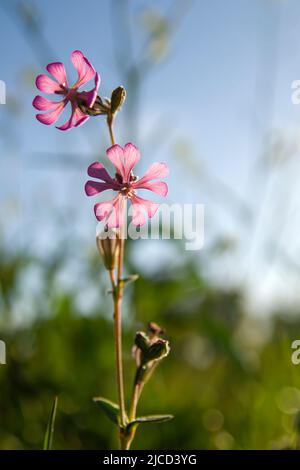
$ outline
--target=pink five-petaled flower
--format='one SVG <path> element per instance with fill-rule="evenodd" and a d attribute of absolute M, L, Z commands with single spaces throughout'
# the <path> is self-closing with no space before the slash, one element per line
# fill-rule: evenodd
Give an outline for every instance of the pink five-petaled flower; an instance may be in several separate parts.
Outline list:
<path fill-rule="evenodd" d="M 71 103 L 71 117 L 66 123 L 56 128 L 63 130 L 67 130 L 81 125 L 90 117 L 80 110 L 79 103 L 81 102 L 88 107 L 92 107 L 96 99 L 100 82 L 100 77 L 91 64 L 81 51 L 76 50 L 71 53 L 71 60 L 78 74 L 78 78 L 75 84 L 71 88 L 68 84 L 66 72 L 64 64 L 60 62 L 49 63 L 46 67 L 47 71 L 51 74 L 52 78 L 44 74 L 39 75 L 36 80 L 36 85 L 39 90 L 45 93 L 53 93 L 64 98 L 60 101 L 52 101 L 40 96 L 36 96 L 33 101 L 33 106 L 40 111 L 49 111 L 43 114 L 37 114 L 36 117 L 42 123 L 48 125 L 55 123 L 68 103 Z M 95 84 L 93 89 L 89 91 L 77 91 L 81 86 L 94 78 Z"/>
<path fill-rule="evenodd" d="M 116 173 L 115 178 L 112 178 L 100 162 L 94 162 L 88 168 L 88 176 L 101 180 L 101 182 L 88 180 L 85 186 L 85 191 L 88 196 L 92 196 L 108 189 L 112 189 L 118 193 L 112 200 L 95 204 L 94 209 L 96 218 L 101 221 L 104 220 L 109 228 L 117 228 L 121 226 L 123 222 L 121 214 L 125 198 L 132 202 L 132 223 L 136 226 L 141 226 L 145 224 L 148 218 L 153 217 L 159 206 L 159 204 L 137 196 L 135 192 L 139 189 L 147 189 L 161 196 L 166 196 L 168 191 L 168 187 L 166 183 L 161 181 L 153 181 L 167 176 L 168 172 L 168 168 L 165 163 L 157 162 L 151 165 L 142 178 L 138 179 L 133 173 L 133 169 L 140 158 L 140 153 L 137 147 L 131 143 L 127 143 L 123 148 L 118 145 L 114 145 L 106 151 L 108 158 L 112 162 L 116 169 Z"/>

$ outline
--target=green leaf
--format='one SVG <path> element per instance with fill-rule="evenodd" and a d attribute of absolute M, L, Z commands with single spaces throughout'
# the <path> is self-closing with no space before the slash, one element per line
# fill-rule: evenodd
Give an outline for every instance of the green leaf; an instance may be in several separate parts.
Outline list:
<path fill-rule="evenodd" d="M 138 274 L 135 274 L 131 275 L 127 277 L 122 279 L 121 282 L 123 285 L 124 286 L 128 284 L 136 281 L 139 277 L 139 275 Z"/>
<path fill-rule="evenodd" d="M 43 450 L 51 450 L 52 446 L 54 431 L 55 422 L 57 407 L 58 399 L 57 395 L 54 399 L 54 400 L 49 418 L 45 435 L 44 440 Z"/>
<path fill-rule="evenodd" d="M 175 417 L 172 415 L 151 415 L 149 416 L 144 416 L 138 417 L 136 418 L 127 425 L 126 429 L 127 433 L 130 429 L 132 427 L 142 423 L 159 423 L 168 421 L 173 419 Z"/>
<path fill-rule="evenodd" d="M 101 409 L 111 421 L 118 425 L 119 425 L 119 406 L 115 403 L 109 400 L 102 397 L 97 397 L 93 398 L 93 401 L 98 404 Z"/>

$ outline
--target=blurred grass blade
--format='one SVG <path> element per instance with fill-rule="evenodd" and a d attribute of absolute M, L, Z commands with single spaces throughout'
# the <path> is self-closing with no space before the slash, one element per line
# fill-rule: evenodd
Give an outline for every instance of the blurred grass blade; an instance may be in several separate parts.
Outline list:
<path fill-rule="evenodd" d="M 119 406 L 115 403 L 109 400 L 102 397 L 94 397 L 93 400 L 101 409 L 111 421 L 118 425 L 119 423 Z"/>
<path fill-rule="evenodd" d="M 51 450 L 52 446 L 54 431 L 55 422 L 57 407 L 58 399 L 57 395 L 54 399 L 53 405 L 51 411 L 45 435 L 44 442 L 43 450 Z"/>

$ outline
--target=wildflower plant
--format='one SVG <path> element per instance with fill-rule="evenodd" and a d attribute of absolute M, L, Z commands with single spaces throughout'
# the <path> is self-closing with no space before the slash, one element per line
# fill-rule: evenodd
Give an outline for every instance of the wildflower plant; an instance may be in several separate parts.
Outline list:
<path fill-rule="evenodd" d="M 116 142 L 114 131 L 115 118 L 124 103 L 126 96 L 125 89 L 121 86 L 112 91 L 110 99 L 99 97 L 100 76 L 81 51 L 76 50 L 71 55 L 71 60 L 78 74 L 77 80 L 73 86 L 69 85 L 64 64 L 60 62 L 49 63 L 45 68 L 50 75 L 42 74 L 37 77 L 36 86 L 41 92 L 53 94 L 59 100 L 50 100 L 42 96 L 36 96 L 33 101 L 33 106 L 44 113 L 37 114 L 36 118 L 45 125 L 55 124 L 65 107 L 70 103 L 71 115 L 67 122 L 56 127 L 63 131 L 80 126 L 90 118 L 100 115 L 105 116 L 112 145 L 106 152 L 106 158 L 115 166 L 115 175 L 110 175 L 100 160 L 89 165 L 87 172 L 90 178 L 85 185 L 85 191 L 88 196 L 95 196 L 109 189 L 115 192 L 113 199 L 95 204 L 94 211 L 97 220 L 103 223 L 103 231 L 97 234 L 96 240 L 97 246 L 109 276 L 114 309 L 114 336 L 116 363 L 117 403 L 102 397 L 97 397 L 93 400 L 117 427 L 121 450 L 130 448 L 139 424 L 164 422 L 173 419 L 172 415 L 137 416 L 137 409 L 142 391 L 157 366 L 170 352 L 169 342 L 161 337 L 165 332 L 156 324 L 150 321 L 147 332 L 137 331 L 132 351 L 136 369 L 129 407 L 127 409 L 124 391 L 122 336 L 122 301 L 125 287 L 139 278 L 137 274 L 124 277 L 123 272 L 126 228 L 128 224 L 127 203 L 131 202 L 131 223 L 137 227 L 141 227 L 157 212 L 159 204 L 148 199 L 144 199 L 137 194 L 139 190 L 147 190 L 163 197 L 167 196 L 168 186 L 162 179 L 168 175 L 168 166 L 161 162 L 153 163 L 141 178 L 135 176 L 135 169 L 140 159 L 140 151 L 132 142 L 128 143 L 123 147 Z M 87 91 L 79 89 L 91 80 L 95 81 L 93 88 Z"/>

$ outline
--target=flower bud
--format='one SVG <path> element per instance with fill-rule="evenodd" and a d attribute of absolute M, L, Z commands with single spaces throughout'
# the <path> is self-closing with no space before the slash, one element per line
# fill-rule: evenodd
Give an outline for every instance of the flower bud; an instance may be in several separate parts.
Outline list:
<path fill-rule="evenodd" d="M 135 338 L 135 344 L 133 348 L 133 353 L 136 363 L 136 367 L 135 384 L 139 384 L 142 388 L 149 379 L 154 370 L 161 360 L 169 354 L 170 350 L 169 342 L 158 336 L 164 332 L 156 323 L 152 322 L 148 324 L 148 334 L 142 331 L 137 331 Z"/>
<path fill-rule="evenodd" d="M 103 232 L 103 233 L 97 236 L 96 239 L 98 250 L 104 262 L 104 264 L 107 270 L 112 270 L 115 268 L 118 256 L 119 250 L 119 240 L 117 235 L 115 232 L 110 239 L 107 232 Z"/>
<path fill-rule="evenodd" d="M 119 111 L 123 104 L 125 100 L 126 96 L 126 91 L 121 85 L 114 90 L 113 91 L 111 95 L 111 113 L 114 114 L 118 111 Z"/>

